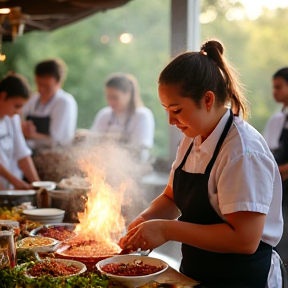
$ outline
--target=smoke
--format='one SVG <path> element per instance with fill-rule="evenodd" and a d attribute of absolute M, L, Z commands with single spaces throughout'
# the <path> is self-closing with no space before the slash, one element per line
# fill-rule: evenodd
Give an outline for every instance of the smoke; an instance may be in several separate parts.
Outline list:
<path fill-rule="evenodd" d="M 141 177 L 152 170 L 151 165 L 147 163 L 142 163 L 139 159 L 137 153 L 130 147 L 121 144 L 112 139 L 95 138 L 92 134 L 83 138 L 71 147 L 62 151 L 61 156 L 66 159 L 66 163 L 63 163 L 57 167 L 58 172 L 63 175 L 60 171 L 62 166 L 64 171 L 68 171 L 68 165 L 74 173 L 69 175 L 70 179 L 77 179 L 75 175 L 82 179 L 87 177 L 88 182 L 91 181 L 91 175 L 100 175 L 105 183 L 111 187 L 111 199 L 117 197 L 118 202 L 120 200 L 122 217 L 124 217 L 126 226 L 141 212 L 146 208 L 148 204 L 145 197 L 145 192 L 141 186 Z M 97 193 L 97 186 L 96 189 L 85 190 L 81 189 L 74 189 L 74 193 L 70 193 L 69 199 L 69 203 L 66 207 L 66 213 L 69 221 L 76 221 L 78 212 L 84 212 L 85 204 L 84 198 L 89 197 L 89 193 Z M 123 192 L 120 197 L 119 193 L 120 189 Z"/>

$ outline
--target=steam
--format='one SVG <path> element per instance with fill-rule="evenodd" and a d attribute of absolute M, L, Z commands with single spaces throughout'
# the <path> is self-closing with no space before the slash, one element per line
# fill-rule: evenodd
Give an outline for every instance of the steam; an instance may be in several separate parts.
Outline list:
<path fill-rule="evenodd" d="M 97 193 L 101 190 L 105 192 L 106 201 L 109 201 L 115 211 L 119 210 L 119 215 L 115 215 L 115 228 L 112 232 L 117 239 L 125 228 L 148 204 L 145 199 L 140 183 L 141 177 L 151 169 L 150 165 L 141 163 L 134 155 L 130 147 L 123 147 L 113 140 L 102 139 L 96 138 L 90 135 L 90 137 L 86 137 L 70 148 L 62 152 L 62 156 L 69 160 L 63 166 L 64 170 L 67 171 L 67 165 L 69 165 L 74 174 L 64 177 L 67 178 L 76 175 L 80 177 L 85 178 L 93 185 L 89 192 L 81 190 L 73 192 L 73 199 L 70 195 L 67 212 L 73 214 L 74 220 L 78 219 L 83 224 L 89 220 L 90 221 L 89 217 L 95 217 L 96 213 L 99 215 L 95 218 L 95 225 L 92 229 L 95 231 L 104 227 L 98 227 L 96 222 L 100 223 L 99 217 L 108 217 L 107 206 L 98 207 L 99 211 L 94 211 L 94 216 L 86 216 L 94 209 L 87 207 L 90 198 L 91 201 L 99 201 Z M 85 202 L 82 195 L 86 193 L 86 209 L 86 215 L 84 214 Z M 89 230 L 88 227 L 84 225 L 82 230 Z M 107 226 L 102 218 L 102 224 Z M 57 167 L 58 172 L 62 165 Z M 75 167 L 77 167 L 77 171 L 75 174 Z M 76 212 L 80 212 L 79 216 Z"/>

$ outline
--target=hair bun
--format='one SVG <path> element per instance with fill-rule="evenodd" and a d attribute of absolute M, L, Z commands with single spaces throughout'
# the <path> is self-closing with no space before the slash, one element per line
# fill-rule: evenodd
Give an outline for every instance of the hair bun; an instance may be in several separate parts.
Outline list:
<path fill-rule="evenodd" d="M 200 51 L 206 52 L 208 56 L 217 50 L 220 54 L 221 55 L 223 55 L 224 49 L 223 45 L 218 41 L 216 40 L 208 40 L 202 45 Z"/>

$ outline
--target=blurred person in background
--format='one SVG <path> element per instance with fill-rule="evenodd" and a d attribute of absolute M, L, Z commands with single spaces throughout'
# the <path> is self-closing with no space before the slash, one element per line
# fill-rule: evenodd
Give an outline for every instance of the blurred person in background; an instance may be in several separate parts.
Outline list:
<path fill-rule="evenodd" d="M 65 66 L 64 62 L 58 59 L 52 59 L 38 63 L 35 68 L 35 80 L 38 91 L 38 94 L 30 98 L 23 108 L 22 113 L 23 120 L 22 125 L 23 132 L 29 146 L 33 149 L 48 148 L 58 146 L 65 146 L 71 144 L 74 138 L 77 122 L 78 109 L 77 104 L 73 96 L 65 91 L 61 88 L 65 79 Z"/>
<path fill-rule="evenodd" d="M 90 131 L 98 135 L 109 139 L 113 139 L 131 148 L 137 155 L 141 161 L 147 161 L 150 156 L 150 150 L 153 146 L 154 138 L 155 124 L 154 117 L 150 109 L 144 106 L 140 96 L 139 87 L 138 83 L 135 77 L 129 74 L 120 73 L 110 74 L 105 83 L 105 93 L 108 106 L 102 109 L 97 113 Z"/>
<path fill-rule="evenodd" d="M 274 114 L 268 121 L 263 133 L 264 138 L 267 142 L 270 149 L 273 154 L 278 165 L 282 180 L 283 192 L 282 204 L 284 223 L 284 232 L 281 240 L 277 247 L 277 249 L 283 261 L 288 264 L 288 191 L 288 66 L 277 71 L 273 76 L 273 96 L 276 102 L 282 104 L 282 109 Z"/>
<path fill-rule="evenodd" d="M 39 181 L 39 178 L 31 157 L 31 150 L 27 147 L 21 128 L 21 121 L 19 115 L 22 107 L 28 99 L 29 95 L 29 90 L 25 79 L 15 74 L 14 75 L 10 75 L 1 80 L 0 85 L 0 189 L 6 189 L 10 188 L 21 189 L 28 189 L 32 188 L 31 182 Z M 28 182 L 21 180 L 24 175 Z"/>

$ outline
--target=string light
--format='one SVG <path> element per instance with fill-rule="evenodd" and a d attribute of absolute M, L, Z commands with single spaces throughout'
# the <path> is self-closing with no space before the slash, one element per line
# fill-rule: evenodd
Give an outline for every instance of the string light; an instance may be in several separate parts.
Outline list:
<path fill-rule="evenodd" d="M 11 10 L 9 9 L 11 8 L 0 8 L 0 14 L 9 14 Z"/>
<path fill-rule="evenodd" d="M 110 39 L 108 35 L 102 35 L 100 38 L 100 42 L 103 44 L 107 44 L 108 43 Z"/>
<path fill-rule="evenodd" d="M 131 43 L 133 39 L 133 35 L 129 33 L 122 33 L 119 38 L 122 43 L 127 44 Z"/>

